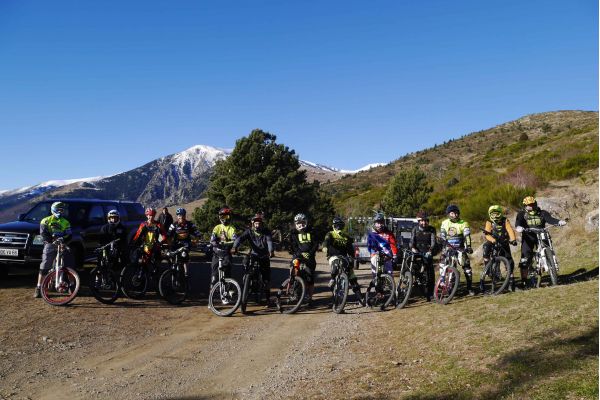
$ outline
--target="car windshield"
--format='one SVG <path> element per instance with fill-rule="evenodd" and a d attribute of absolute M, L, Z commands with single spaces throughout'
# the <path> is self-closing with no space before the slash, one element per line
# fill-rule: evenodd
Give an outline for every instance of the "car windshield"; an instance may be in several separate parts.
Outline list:
<path fill-rule="evenodd" d="M 63 215 L 62 216 L 68 220 L 72 224 L 80 224 L 85 221 L 89 210 L 89 205 L 77 203 L 67 203 L 67 206 Z M 39 223 L 44 218 L 51 215 L 51 202 L 43 202 L 38 204 L 33 208 L 24 216 L 23 220 L 28 222 Z"/>

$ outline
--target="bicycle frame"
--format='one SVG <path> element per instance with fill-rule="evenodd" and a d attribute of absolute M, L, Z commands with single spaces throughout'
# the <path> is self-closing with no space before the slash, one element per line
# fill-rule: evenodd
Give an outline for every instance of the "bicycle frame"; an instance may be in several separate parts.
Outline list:
<path fill-rule="evenodd" d="M 545 249 L 549 248 L 552 252 L 557 274 L 558 274 L 559 270 L 559 266 L 558 261 L 555 254 L 552 241 L 551 236 L 547 228 L 526 228 L 523 232 L 530 232 L 535 233 L 538 241 L 537 246 L 535 254 L 536 264 L 536 272 L 540 273 L 542 272 L 549 273 L 549 268 L 546 263 L 545 254 Z"/>

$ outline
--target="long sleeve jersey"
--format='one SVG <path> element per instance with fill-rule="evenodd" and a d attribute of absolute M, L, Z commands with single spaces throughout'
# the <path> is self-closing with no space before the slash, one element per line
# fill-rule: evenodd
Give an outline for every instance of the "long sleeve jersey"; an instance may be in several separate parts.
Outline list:
<path fill-rule="evenodd" d="M 516 235 L 508 219 L 504 218 L 500 223 L 496 223 L 491 221 L 486 221 L 484 229 L 488 232 L 493 232 L 499 237 L 500 241 L 512 241 L 516 240 Z M 495 243 L 497 239 L 490 235 L 485 233 L 485 238 L 488 242 Z"/>
<path fill-rule="evenodd" d="M 66 243 L 70 240 L 72 235 L 71 228 L 69 221 L 63 217 L 57 218 L 53 215 L 43 218 L 40 223 L 40 234 L 44 242 L 48 243 L 52 243 L 55 237 L 62 237 Z"/>
<path fill-rule="evenodd" d="M 453 223 L 450 219 L 445 219 L 442 223 L 440 230 L 440 236 L 444 239 L 448 241 L 452 246 L 459 247 L 470 247 L 471 245 L 470 228 L 469 223 L 461 219 L 460 219 Z"/>
<path fill-rule="evenodd" d="M 290 234 L 291 248 L 291 252 L 294 257 L 300 257 L 304 253 L 309 253 L 309 258 L 314 258 L 316 252 L 318 248 L 318 241 L 311 229 L 307 229 L 303 232 L 293 229 Z"/>
<path fill-rule="evenodd" d="M 234 241 L 233 248 L 236 249 L 244 242 L 249 242 L 251 247 L 252 254 L 253 254 L 260 258 L 268 258 L 273 251 L 273 246 L 271 234 L 267 229 L 261 229 L 257 230 L 251 229 L 247 229 Z"/>
<path fill-rule="evenodd" d="M 210 240 L 211 245 L 218 248 L 227 249 L 231 249 L 237 237 L 236 231 L 234 227 L 231 225 L 220 224 L 215 226 L 212 232 Z"/>
<path fill-rule="evenodd" d="M 369 232 L 367 240 L 367 246 L 368 250 L 371 255 L 377 254 L 382 249 L 386 254 L 395 256 L 397 253 L 397 245 L 396 239 L 393 233 L 386 229 L 379 233 L 375 231 Z"/>
<path fill-rule="evenodd" d="M 327 258 L 335 256 L 354 256 L 354 249 L 353 242 L 352 238 L 342 231 L 338 231 L 332 230 L 326 234 L 323 245 L 323 248 L 326 249 L 326 254 Z"/>
<path fill-rule="evenodd" d="M 415 248 L 424 253 L 428 252 L 432 252 L 436 244 L 436 232 L 435 228 L 431 226 L 427 226 L 423 228 L 419 226 L 416 226 L 412 229 L 410 243 L 410 248 Z"/>

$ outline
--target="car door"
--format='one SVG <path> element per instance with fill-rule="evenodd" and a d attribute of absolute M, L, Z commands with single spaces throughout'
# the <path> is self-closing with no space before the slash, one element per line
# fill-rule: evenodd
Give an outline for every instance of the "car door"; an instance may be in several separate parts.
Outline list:
<path fill-rule="evenodd" d="M 101 228 L 105 223 L 105 215 L 103 207 L 101 204 L 95 204 L 90 209 L 88 215 L 81 232 L 81 235 L 84 241 L 85 251 L 87 256 L 91 256 L 94 250 L 101 245 L 101 234 L 100 232 Z"/>

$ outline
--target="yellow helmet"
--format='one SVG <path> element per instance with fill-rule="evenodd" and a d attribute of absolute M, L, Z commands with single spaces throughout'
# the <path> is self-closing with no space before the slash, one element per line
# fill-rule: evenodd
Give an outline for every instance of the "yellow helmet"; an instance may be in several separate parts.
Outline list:
<path fill-rule="evenodd" d="M 523 206 L 532 205 L 536 206 L 534 205 L 537 203 L 535 197 L 531 196 L 528 196 L 523 199 Z"/>

